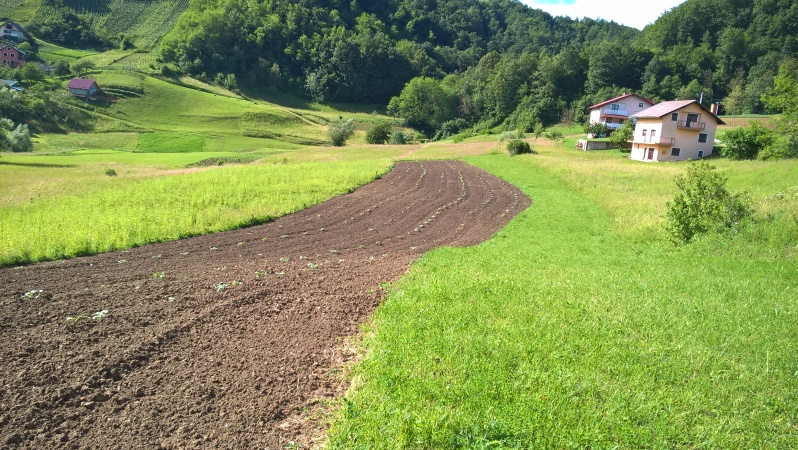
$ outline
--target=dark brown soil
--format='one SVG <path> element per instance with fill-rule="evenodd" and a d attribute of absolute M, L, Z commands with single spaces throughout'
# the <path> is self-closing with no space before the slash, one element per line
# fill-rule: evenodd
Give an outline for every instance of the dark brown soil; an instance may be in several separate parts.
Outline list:
<path fill-rule="evenodd" d="M 463 162 L 401 162 L 386 176 L 349 194 L 265 225 L 100 255 L 0 271 L 0 448 L 283 448 L 293 441 L 308 445 L 323 437 L 325 422 L 318 419 L 345 386 L 340 371 L 347 357 L 345 339 L 355 334 L 381 300 L 381 284 L 401 277 L 412 261 L 434 247 L 475 245 L 491 236 L 531 202 L 517 188 Z"/>

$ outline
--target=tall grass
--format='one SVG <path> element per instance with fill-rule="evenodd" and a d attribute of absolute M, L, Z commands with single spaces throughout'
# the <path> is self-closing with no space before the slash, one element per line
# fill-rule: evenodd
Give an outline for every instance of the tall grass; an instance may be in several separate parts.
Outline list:
<path fill-rule="evenodd" d="M 709 255 L 690 246 L 675 248 L 654 239 L 637 242 L 617 233 L 612 214 L 600 206 L 600 186 L 569 187 L 576 175 L 541 167 L 541 158 L 494 156 L 468 159 L 521 187 L 535 203 L 489 242 L 468 249 L 441 249 L 425 256 L 395 288 L 377 312 L 364 344 L 368 352 L 355 370 L 355 382 L 331 431 L 330 448 L 793 448 L 798 446 L 798 309 L 795 305 L 798 265 L 788 259 L 762 260 L 727 254 Z"/>
<path fill-rule="evenodd" d="M 94 182 L 83 180 L 83 188 L 66 195 L 48 195 L 26 202 L 0 207 L 0 265 L 19 264 L 96 253 L 213 232 L 266 221 L 307 207 L 348 191 L 367 182 L 388 169 L 388 159 L 373 158 L 363 161 L 347 160 L 338 162 L 314 163 L 261 164 L 158 176 L 154 178 L 106 177 Z"/>

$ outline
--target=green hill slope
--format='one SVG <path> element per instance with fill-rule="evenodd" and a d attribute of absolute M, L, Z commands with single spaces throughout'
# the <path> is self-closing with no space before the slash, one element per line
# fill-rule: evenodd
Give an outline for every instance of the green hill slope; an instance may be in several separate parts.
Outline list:
<path fill-rule="evenodd" d="M 63 5 L 80 14 L 91 16 L 91 25 L 93 29 L 105 32 L 112 39 L 120 34 L 131 36 L 137 47 L 150 47 L 159 41 L 174 25 L 180 15 L 188 8 L 189 0 L 63 0 Z"/>

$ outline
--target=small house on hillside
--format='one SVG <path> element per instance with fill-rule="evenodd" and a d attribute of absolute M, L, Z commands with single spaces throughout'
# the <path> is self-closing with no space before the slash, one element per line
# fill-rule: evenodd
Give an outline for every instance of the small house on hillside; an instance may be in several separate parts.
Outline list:
<path fill-rule="evenodd" d="M 15 22 L 10 20 L 5 20 L 0 27 L 0 39 L 17 42 L 22 42 L 30 40 L 32 37 L 22 26 Z"/>
<path fill-rule="evenodd" d="M 100 89 L 95 80 L 82 78 L 74 78 L 68 83 L 67 88 L 70 94 L 80 97 L 89 98 L 100 92 Z"/>
<path fill-rule="evenodd" d="M 16 47 L 11 45 L 4 45 L 0 50 L 0 63 L 8 65 L 12 67 L 23 67 L 27 58 L 27 54 Z"/>
<path fill-rule="evenodd" d="M 631 159 L 643 161 L 677 161 L 689 159 L 699 159 L 712 155 L 717 126 L 725 123 L 710 110 L 695 100 L 662 102 L 632 116 L 637 121 L 632 144 Z"/>
<path fill-rule="evenodd" d="M 588 108 L 590 125 L 597 124 L 603 124 L 611 131 L 621 127 L 625 121 L 635 114 L 654 105 L 654 102 L 636 94 L 624 94 L 624 95 L 593 105 Z M 588 138 L 593 138 L 594 136 L 589 133 Z"/>

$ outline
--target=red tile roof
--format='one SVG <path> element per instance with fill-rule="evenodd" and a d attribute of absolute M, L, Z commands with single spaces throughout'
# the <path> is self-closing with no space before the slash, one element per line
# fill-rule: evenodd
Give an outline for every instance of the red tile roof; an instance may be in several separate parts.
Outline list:
<path fill-rule="evenodd" d="M 92 85 L 96 84 L 95 80 L 89 79 L 77 78 L 73 78 L 67 86 L 67 89 L 73 89 L 88 90 Z"/>

